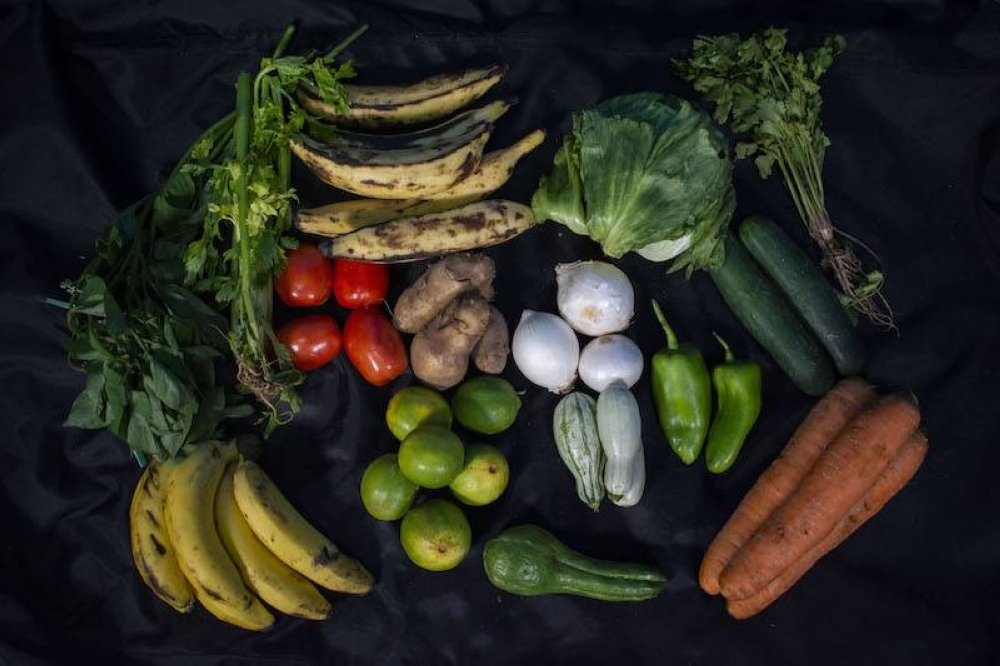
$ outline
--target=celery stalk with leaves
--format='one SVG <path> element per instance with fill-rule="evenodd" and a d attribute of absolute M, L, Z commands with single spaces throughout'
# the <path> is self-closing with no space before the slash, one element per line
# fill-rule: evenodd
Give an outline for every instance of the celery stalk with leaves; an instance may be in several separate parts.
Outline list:
<path fill-rule="evenodd" d="M 755 157 L 755 163 L 762 178 L 767 178 L 777 165 L 799 214 L 824 257 L 823 263 L 831 270 L 842 292 L 845 305 L 881 327 L 895 329 L 891 308 L 881 293 L 883 275 L 878 271 L 865 272 L 851 244 L 852 239 L 835 229 L 825 204 L 822 177 L 823 158 L 830 141 L 823 131 L 819 115 L 822 102 L 818 80 L 845 46 L 844 37 L 837 35 L 828 37 L 816 48 L 798 53 L 786 50 L 786 30 L 771 28 L 743 39 L 735 34 L 695 38 L 691 58 L 674 60 L 675 71 L 715 105 L 714 118 L 721 123 L 728 123 L 737 134 L 736 159 Z"/>
<path fill-rule="evenodd" d="M 289 418 L 300 406 L 295 387 L 301 379 L 284 347 L 276 339 L 271 323 L 271 280 L 284 267 L 284 252 L 296 242 L 285 234 L 290 224 L 290 202 L 296 197 L 289 181 L 288 137 L 305 128 L 326 131 L 295 99 L 297 87 L 308 84 L 327 103 L 346 111 L 348 98 L 340 81 L 353 75 L 351 62 L 338 63 L 336 57 L 367 28 L 361 27 L 327 55 L 284 56 L 294 30 L 289 26 L 271 58 L 264 58 L 256 75 L 241 74 L 237 81 L 236 110 L 216 122 L 187 150 L 156 192 L 121 212 L 98 241 L 96 256 L 76 279 L 63 283 L 69 295 L 67 314 L 69 363 L 87 374 L 87 385 L 74 402 L 66 426 L 110 430 L 138 454 L 167 460 L 184 447 L 224 436 L 226 421 L 253 413 L 216 373 L 216 363 L 228 354 L 232 357 L 241 386 L 260 401 L 268 431 Z"/>
<path fill-rule="evenodd" d="M 295 92 L 299 86 L 308 85 L 328 104 L 347 110 L 347 95 L 341 80 L 355 75 L 350 61 L 338 64 L 335 59 L 345 47 L 364 31 L 363 27 L 323 57 L 284 56 L 264 59 L 255 78 L 244 72 L 238 77 L 233 152 L 209 168 L 212 174 L 207 185 L 207 210 L 201 238 L 189 246 L 184 256 L 188 282 L 196 291 L 230 309 L 229 343 L 235 359 L 238 380 L 267 410 L 267 431 L 288 420 L 301 406 L 295 387 L 303 377 L 294 367 L 287 349 L 277 341 L 271 322 L 272 279 L 284 268 L 286 250 L 296 247 L 295 238 L 285 235 L 291 224 L 290 206 L 296 195 L 289 182 L 290 160 L 288 142 L 291 136 L 318 122 L 296 101 Z"/>

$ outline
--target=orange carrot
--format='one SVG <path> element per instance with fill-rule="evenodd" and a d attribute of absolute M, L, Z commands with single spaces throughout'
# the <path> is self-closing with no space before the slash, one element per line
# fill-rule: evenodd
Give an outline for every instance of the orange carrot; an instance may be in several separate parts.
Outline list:
<path fill-rule="evenodd" d="M 797 429 L 781 453 L 761 476 L 744 498 L 710 545 L 704 556 L 699 573 L 699 584 L 704 591 L 714 595 L 719 593 L 719 577 L 731 560 L 767 518 L 792 492 L 830 442 L 858 415 L 866 404 L 875 398 L 875 391 L 862 378 L 849 378 L 841 381 L 820 400 L 815 405 Z"/>
<path fill-rule="evenodd" d="M 863 411 L 823 452 L 795 490 L 767 519 L 722 573 L 720 579 L 721 592 L 728 599 L 745 599 L 754 595 L 826 537 L 873 485 L 919 425 L 919 411 L 912 397 L 897 395 L 885 396 Z"/>
<path fill-rule="evenodd" d="M 864 497 L 855 504 L 851 511 L 824 540 L 812 548 L 806 556 L 794 563 L 758 593 L 746 599 L 726 601 L 727 610 L 735 619 L 746 619 L 762 611 L 794 585 L 819 559 L 838 546 L 874 515 L 900 490 L 910 481 L 924 460 L 928 447 L 927 438 L 919 431 L 913 435 Z"/>

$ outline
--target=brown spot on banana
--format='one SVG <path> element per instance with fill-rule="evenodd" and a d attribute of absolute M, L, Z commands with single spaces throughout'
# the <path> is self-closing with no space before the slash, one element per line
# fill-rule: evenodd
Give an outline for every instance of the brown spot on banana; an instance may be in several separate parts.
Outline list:
<path fill-rule="evenodd" d="M 149 538 L 153 546 L 158 555 L 162 557 L 167 554 L 167 549 L 165 545 L 158 540 L 154 534 L 150 534 Z"/>
<path fill-rule="evenodd" d="M 340 557 L 340 552 L 335 548 L 330 548 L 327 546 L 323 546 L 313 559 L 312 564 L 315 568 L 323 567 L 333 562 L 336 562 Z"/>
<path fill-rule="evenodd" d="M 399 186 L 398 180 L 384 181 L 380 181 L 372 179 L 364 179 L 360 183 L 372 187 L 379 187 L 391 190 L 395 189 Z"/>
<path fill-rule="evenodd" d="M 159 474 L 158 467 L 154 464 L 149 467 L 149 472 L 145 477 L 142 484 L 142 489 L 144 494 L 149 497 L 153 497 L 154 491 L 159 488 Z"/>
<path fill-rule="evenodd" d="M 478 166 L 481 159 L 481 154 L 477 154 L 470 152 L 466 157 L 459 170 L 459 177 L 456 181 L 460 181 L 468 177 Z"/>
<path fill-rule="evenodd" d="M 144 577 L 150 587 L 158 597 L 176 607 L 180 602 L 165 588 L 149 565 L 143 562 L 142 565 L 145 575 Z"/>
<path fill-rule="evenodd" d="M 218 601 L 224 601 L 224 596 L 220 593 L 213 589 L 203 585 L 198 585 L 199 589 L 207 596 Z"/>

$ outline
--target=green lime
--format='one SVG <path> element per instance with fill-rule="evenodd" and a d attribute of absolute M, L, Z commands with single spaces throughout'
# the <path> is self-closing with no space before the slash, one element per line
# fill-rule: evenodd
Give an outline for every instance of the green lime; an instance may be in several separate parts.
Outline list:
<path fill-rule="evenodd" d="M 474 444 L 467 447 L 464 468 L 448 486 L 457 499 L 466 504 L 476 506 L 486 505 L 496 500 L 506 489 L 509 479 L 509 466 L 505 457 L 496 447 L 486 444 Z"/>
<path fill-rule="evenodd" d="M 432 499 L 409 510 L 404 517 L 401 524 L 400 537 L 403 548 L 410 560 L 419 567 L 433 571 L 442 571 L 454 568 L 466 557 L 471 545 L 471 529 L 467 519 L 459 507 L 449 501 L 441 499 Z"/>
<path fill-rule="evenodd" d="M 422 425 L 439 425 L 450 428 L 452 424 L 452 412 L 445 398 L 435 391 L 424 387 L 408 387 L 399 391 L 391 398 L 386 411 L 386 422 L 392 434 L 401 442 L 416 428 Z"/>
<path fill-rule="evenodd" d="M 521 405 L 521 400 L 510 383 L 500 377 L 490 376 L 480 376 L 463 383 L 456 391 L 452 400 L 452 407 L 456 420 L 467 429 L 484 434 L 497 434 L 509 428 L 515 421 Z"/>
<path fill-rule="evenodd" d="M 400 519 L 412 505 L 418 491 L 418 486 L 404 476 L 398 464 L 397 455 L 392 452 L 381 456 L 372 461 L 364 472 L 361 483 L 361 496 L 363 504 L 370 515 L 380 520 L 392 521 Z"/>
<path fill-rule="evenodd" d="M 455 478 L 462 469 L 464 461 L 464 447 L 460 439 L 448 428 L 437 425 L 426 425 L 417 428 L 406 437 L 401 444 L 398 456 L 399 466 L 406 477 L 421 487 L 434 489 L 446 486 Z"/>

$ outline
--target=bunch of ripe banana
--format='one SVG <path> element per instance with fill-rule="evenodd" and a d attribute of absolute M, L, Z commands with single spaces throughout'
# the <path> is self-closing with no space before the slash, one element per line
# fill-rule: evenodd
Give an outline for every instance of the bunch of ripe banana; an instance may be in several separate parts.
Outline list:
<path fill-rule="evenodd" d="M 346 115 L 303 91 L 299 97 L 309 112 L 326 117 L 337 129 L 323 142 L 300 136 L 291 142 L 291 150 L 321 180 L 341 190 L 366 197 L 298 211 L 296 225 L 303 232 L 332 238 L 320 247 L 329 256 L 387 263 L 419 260 L 443 254 L 480 248 L 501 243 L 529 229 L 536 222 L 529 207 L 503 199 L 482 200 L 509 180 L 518 161 L 544 141 L 544 130 L 535 130 L 509 147 L 483 154 L 496 122 L 517 100 L 496 101 L 456 114 L 461 108 L 484 95 L 504 77 L 506 66 L 492 66 L 433 77 L 405 86 L 346 86 L 350 108 Z"/>
<path fill-rule="evenodd" d="M 372 589 L 373 577 L 359 562 L 343 554 L 296 511 L 257 464 L 239 458 L 235 444 L 212 442 L 203 444 L 186 458 L 162 463 L 151 462 L 140 477 L 130 506 L 130 529 L 133 558 L 143 580 L 158 597 L 181 613 L 189 612 L 198 600 L 213 616 L 244 629 L 260 631 L 270 628 L 276 619 L 263 602 L 285 614 L 310 619 L 325 619 L 332 609 L 328 600 L 317 590 L 316 585 L 338 592 L 363 595 Z"/>

